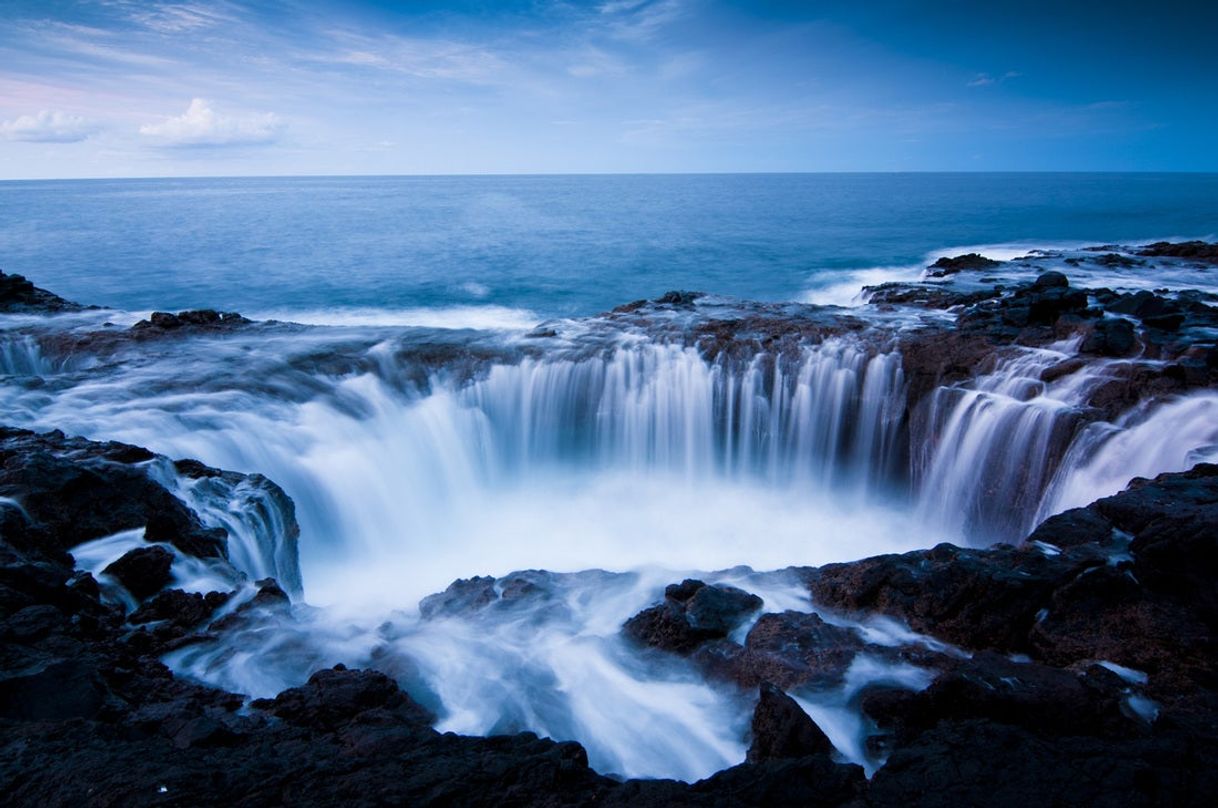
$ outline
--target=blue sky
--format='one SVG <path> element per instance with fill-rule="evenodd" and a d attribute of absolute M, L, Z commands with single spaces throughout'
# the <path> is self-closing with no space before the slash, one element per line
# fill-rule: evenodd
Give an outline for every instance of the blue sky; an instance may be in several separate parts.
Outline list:
<path fill-rule="evenodd" d="M 1207 34 L 1218 26 L 1218 3 L 901 1 L 786 3 L 701 0 L 603 0 L 599 2 L 278 2 L 103 0 L 8 0 L 0 5 L 0 178 L 276 174 L 930 170 L 1218 170 L 1218 62 Z"/>

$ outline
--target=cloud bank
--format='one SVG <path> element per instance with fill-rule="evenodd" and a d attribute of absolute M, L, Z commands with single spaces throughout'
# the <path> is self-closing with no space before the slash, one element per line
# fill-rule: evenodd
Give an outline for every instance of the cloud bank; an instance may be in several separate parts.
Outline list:
<path fill-rule="evenodd" d="M 24 115 L 12 120 L 0 122 L 0 136 L 7 140 L 42 143 L 76 143 L 86 139 L 97 132 L 100 127 L 94 122 L 82 117 L 58 111 L 44 110 L 32 115 Z"/>
<path fill-rule="evenodd" d="M 273 113 L 263 113 L 240 117 L 225 115 L 215 112 L 210 101 L 195 97 L 182 115 L 167 118 L 164 122 L 140 126 L 140 134 L 153 140 L 159 145 L 169 147 L 218 147 L 267 145 L 279 139 L 285 124 Z"/>

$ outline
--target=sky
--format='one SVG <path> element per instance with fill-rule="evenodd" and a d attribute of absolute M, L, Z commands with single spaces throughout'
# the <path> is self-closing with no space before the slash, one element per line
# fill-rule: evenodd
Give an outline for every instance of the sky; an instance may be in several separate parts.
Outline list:
<path fill-rule="evenodd" d="M 868 0 L 789 3 L 716 0 L 601 0 L 597 2 L 325 2 L 213 0 L 0 0 L 0 179 L 224 175 L 863 171 L 1218 171 L 1218 55 L 1208 34 L 1218 27 L 1218 2 Z"/>

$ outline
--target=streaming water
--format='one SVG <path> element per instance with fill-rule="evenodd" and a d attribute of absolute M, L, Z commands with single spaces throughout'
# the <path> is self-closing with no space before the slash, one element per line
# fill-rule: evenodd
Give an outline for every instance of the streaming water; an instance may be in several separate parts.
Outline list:
<path fill-rule="evenodd" d="M 539 349 L 519 333 L 439 332 L 415 329 L 269 327 L 216 338 L 176 338 L 107 348 L 64 341 L 60 326 L 0 336 L 0 402 L 13 424 L 136 443 L 173 457 L 195 457 L 213 466 L 268 475 L 292 496 L 302 529 L 299 573 L 283 507 L 258 481 L 179 477 L 165 464 L 154 470 L 210 523 L 229 529 L 232 560 L 250 579 L 273 575 L 302 596 L 291 613 L 258 613 L 217 641 L 183 648 L 167 660 L 178 672 L 253 695 L 271 695 L 336 661 L 385 669 L 440 715 L 440 728 L 474 734 L 529 730 L 585 743 L 595 768 L 628 776 L 702 777 L 742 759 L 751 697 L 705 681 L 681 659 L 640 653 L 622 640 L 620 625 L 687 573 L 735 584 L 763 596 L 766 611 L 815 608 L 796 581 L 763 571 L 912 549 L 946 538 L 976 542 L 1016 538 L 1042 516 L 1117 490 L 1132 476 L 1179 469 L 1216 452 L 1218 397 L 1208 392 L 1159 403 L 1110 423 L 1086 422 L 1081 404 L 1113 366 L 1098 362 L 1045 375 L 1075 354 L 1074 343 L 1011 353 L 992 372 L 933 393 L 910 419 L 900 354 L 875 334 L 836 337 L 792 351 L 706 359 L 680 342 L 618 334 Z M 842 756 L 874 768 L 854 696 L 869 682 L 925 687 L 925 672 L 863 656 L 839 688 L 795 694 L 829 732 Z M 471 613 L 423 618 L 417 602 L 457 578 L 531 568 L 552 571 L 524 573 L 530 596 Z M 82 564 L 98 571 L 141 537 L 132 534 L 81 547 Z M 232 586 L 215 572 L 179 559 L 174 574 L 191 589 Z"/>

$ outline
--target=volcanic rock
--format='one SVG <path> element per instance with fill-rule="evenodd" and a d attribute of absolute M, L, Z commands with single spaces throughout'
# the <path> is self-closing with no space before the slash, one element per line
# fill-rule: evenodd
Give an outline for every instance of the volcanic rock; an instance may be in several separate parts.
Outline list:
<path fill-rule="evenodd" d="M 763 601 L 755 595 L 728 585 L 708 585 L 699 580 L 687 579 L 681 583 L 667 586 L 663 603 L 645 610 L 626 621 L 622 629 L 641 644 L 680 654 L 688 654 L 705 641 L 724 638 L 750 614 L 761 607 Z"/>
<path fill-rule="evenodd" d="M 752 732 L 752 741 L 747 757 L 747 762 L 756 763 L 769 760 L 831 754 L 833 750 L 831 742 L 795 700 L 768 682 L 763 682 L 759 689 L 759 701 L 754 711 L 751 728 Z"/>
<path fill-rule="evenodd" d="M 131 550 L 105 568 L 104 573 L 115 578 L 138 600 L 142 600 L 156 593 L 166 586 L 171 579 L 171 567 L 173 560 L 173 553 L 160 546 L 151 546 Z"/>
<path fill-rule="evenodd" d="M 951 257 L 941 257 L 931 264 L 929 269 L 934 270 L 930 274 L 934 277 L 942 277 L 968 270 L 983 270 L 1000 266 L 1002 262 L 986 257 L 977 253 L 970 253 Z"/>
<path fill-rule="evenodd" d="M 0 271 L 0 313 L 43 314 L 83 311 L 90 308 L 64 299 L 52 293 L 37 287 L 22 275 L 8 274 Z"/>

